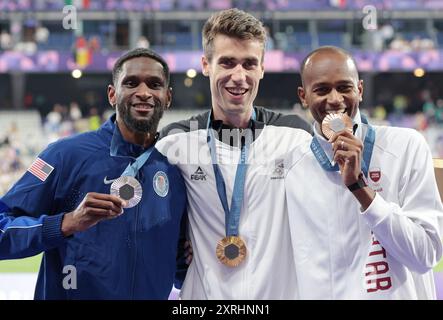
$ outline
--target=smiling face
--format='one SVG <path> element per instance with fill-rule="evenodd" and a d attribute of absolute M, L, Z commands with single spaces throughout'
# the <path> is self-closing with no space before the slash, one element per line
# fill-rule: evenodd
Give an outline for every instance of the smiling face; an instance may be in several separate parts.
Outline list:
<path fill-rule="evenodd" d="M 213 41 L 212 57 L 210 61 L 206 56 L 202 56 L 202 62 L 203 74 L 209 76 L 213 109 L 215 118 L 223 121 L 228 124 L 232 124 L 234 118 L 241 117 L 250 117 L 252 110 L 253 102 L 256 97 L 260 80 L 263 78 L 264 72 L 262 60 L 263 54 L 263 45 L 257 40 L 242 40 L 221 34 L 218 34 Z"/>
<path fill-rule="evenodd" d="M 341 52 L 332 50 L 324 50 L 314 53 L 307 61 L 303 73 L 303 87 L 298 87 L 298 94 L 304 106 L 309 108 L 312 115 L 317 122 L 321 124 L 325 116 L 329 113 L 347 113 L 352 119 L 356 113 L 363 94 L 363 81 L 358 79 L 358 73 L 355 65 L 352 59 Z"/>
<path fill-rule="evenodd" d="M 171 92 L 166 80 L 164 71 L 162 65 L 156 60 L 146 57 L 138 57 L 126 61 L 123 65 L 115 84 L 108 87 L 108 97 L 111 104 L 116 106 L 117 116 L 117 122 L 131 132 L 138 134 L 155 133 L 164 110 L 168 107 L 171 101 Z"/>

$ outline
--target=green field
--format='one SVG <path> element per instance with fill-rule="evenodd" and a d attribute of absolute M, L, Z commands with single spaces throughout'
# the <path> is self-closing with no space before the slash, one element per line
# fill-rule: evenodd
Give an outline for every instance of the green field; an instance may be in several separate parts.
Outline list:
<path fill-rule="evenodd" d="M 0 261 L 0 273 L 34 273 L 38 272 L 40 264 L 42 258 L 42 254 L 41 254 L 28 258 L 22 259 L 8 260 L 4 260 Z"/>
<path fill-rule="evenodd" d="M 434 269 L 435 272 L 443 272 L 443 258 L 439 263 Z"/>

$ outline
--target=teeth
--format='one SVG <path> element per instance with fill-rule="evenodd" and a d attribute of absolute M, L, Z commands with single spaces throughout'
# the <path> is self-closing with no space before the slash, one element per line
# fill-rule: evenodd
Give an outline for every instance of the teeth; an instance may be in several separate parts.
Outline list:
<path fill-rule="evenodd" d="M 138 104 L 133 106 L 140 109 L 147 109 L 145 110 L 152 108 L 152 107 L 151 105 L 143 104 Z"/>
<path fill-rule="evenodd" d="M 241 95 L 247 92 L 247 89 L 241 88 L 227 88 L 227 91 L 232 94 L 235 95 Z"/>
<path fill-rule="evenodd" d="M 345 113 L 346 111 L 346 109 L 340 109 L 336 110 L 326 110 L 326 113 L 329 114 L 334 114 Z"/>

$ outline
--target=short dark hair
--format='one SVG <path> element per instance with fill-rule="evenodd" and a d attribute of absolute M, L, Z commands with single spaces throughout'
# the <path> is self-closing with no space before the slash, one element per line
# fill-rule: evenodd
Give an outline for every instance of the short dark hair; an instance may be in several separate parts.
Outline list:
<path fill-rule="evenodd" d="M 151 49 L 143 48 L 137 48 L 127 52 L 120 57 L 115 63 L 112 72 L 113 84 L 115 85 L 117 81 L 119 75 L 122 70 L 122 67 L 125 62 L 132 59 L 140 57 L 145 57 L 150 58 L 157 61 L 162 65 L 164 73 L 166 80 L 166 85 L 169 86 L 170 78 L 170 73 L 168 65 L 164 59 L 158 54 Z"/>
<path fill-rule="evenodd" d="M 352 60 L 357 70 L 357 65 L 354 59 L 351 55 L 350 53 L 343 49 L 335 46 L 322 46 L 310 52 L 303 60 L 300 66 L 300 75 L 303 85 L 303 75 L 307 62 L 311 56 L 312 57 L 315 54 L 321 52 L 332 52 L 339 53 L 347 57 Z"/>
<path fill-rule="evenodd" d="M 250 14 L 236 8 L 232 8 L 215 13 L 205 22 L 202 32 L 202 42 L 204 53 L 208 60 L 211 61 L 213 53 L 213 42 L 215 37 L 220 34 L 235 38 L 242 40 L 258 40 L 262 46 L 264 53 L 266 40 L 266 31 L 261 21 Z M 263 53 L 262 60 L 264 55 Z"/>

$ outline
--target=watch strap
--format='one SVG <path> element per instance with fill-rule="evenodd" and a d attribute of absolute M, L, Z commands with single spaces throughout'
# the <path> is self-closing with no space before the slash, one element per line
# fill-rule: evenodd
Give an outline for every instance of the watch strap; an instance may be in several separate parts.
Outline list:
<path fill-rule="evenodd" d="M 352 184 L 347 186 L 348 189 L 352 192 L 359 189 L 363 188 L 367 186 L 367 184 L 364 178 L 363 173 L 360 173 L 358 177 L 358 181 Z"/>

